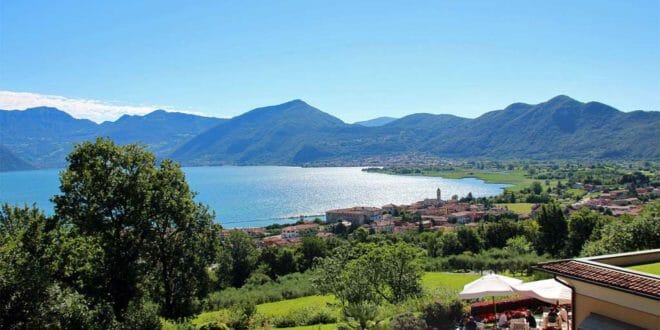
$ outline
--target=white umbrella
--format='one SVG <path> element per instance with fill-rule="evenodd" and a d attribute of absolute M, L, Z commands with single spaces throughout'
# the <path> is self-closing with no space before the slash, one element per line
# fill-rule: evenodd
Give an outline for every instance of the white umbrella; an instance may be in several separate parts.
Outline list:
<path fill-rule="evenodd" d="M 553 304 L 559 302 L 559 304 L 570 304 L 572 295 L 571 289 L 565 286 L 553 279 L 546 279 L 548 280 L 543 280 L 525 283 L 513 286 L 513 290 L 520 295 L 531 297 Z"/>
<path fill-rule="evenodd" d="M 465 285 L 463 290 L 459 294 L 460 299 L 471 299 L 492 296 L 494 309 L 496 314 L 496 306 L 494 301 L 494 297 L 497 296 L 509 295 L 515 293 L 512 286 L 521 284 L 524 281 L 496 274 L 489 274 Z"/>
<path fill-rule="evenodd" d="M 489 274 L 465 285 L 463 290 L 459 294 L 460 299 L 472 299 L 490 296 L 498 296 L 509 295 L 514 293 L 512 286 L 521 284 L 524 281 L 496 274 Z"/>

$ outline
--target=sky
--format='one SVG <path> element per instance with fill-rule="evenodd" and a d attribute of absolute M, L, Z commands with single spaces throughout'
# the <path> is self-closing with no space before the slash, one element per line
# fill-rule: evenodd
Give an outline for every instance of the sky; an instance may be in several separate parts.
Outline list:
<path fill-rule="evenodd" d="M 660 1 L 319 1 L 53 1 L 1 0 L 0 5 L 0 109 L 18 109 L 38 105 L 54 105 L 79 117 L 98 121 L 115 119 L 123 113 L 142 114 L 158 108 L 229 118 L 257 107 L 278 104 L 298 98 L 349 123 L 381 116 L 399 117 L 416 112 L 445 113 L 472 118 L 515 102 L 538 103 L 563 93 L 581 101 L 600 101 L 622 110 L 660 110 Z"/>

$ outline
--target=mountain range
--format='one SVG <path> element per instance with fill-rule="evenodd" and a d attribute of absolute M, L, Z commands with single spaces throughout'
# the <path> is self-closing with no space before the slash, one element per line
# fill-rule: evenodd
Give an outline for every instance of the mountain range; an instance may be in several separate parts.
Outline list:
<path fill-rule="evenodd" d="M 488 112 L 473 120 L 456 116 L 418 113 L 401 118 L 378 118 L 371 121 L 348 124 L 300 100 L 255 109 L 230 119 L 213 118 L 158 110 L 143 116 L 124 116 L 113 122 L 96 123 L 83 119 L 77 119 L 58 109 L 43 107 L 24 110 L 0 111 L 0 170 L 61 167 L 75 143 L 106 135 L 120 144 L 142 142 L 160 158 L 172 158 L 186 165 L 221 165 L 225 164 L 248 165 L 300 165 L 336 163 L 378 157 L 417 154 L 447 158 L 540 159 L 660 159 L 660 111 L 623 112 L 600 102 L 583 103 L 562 95 L 535 105 L 515 103 L 502 110 Z"/>

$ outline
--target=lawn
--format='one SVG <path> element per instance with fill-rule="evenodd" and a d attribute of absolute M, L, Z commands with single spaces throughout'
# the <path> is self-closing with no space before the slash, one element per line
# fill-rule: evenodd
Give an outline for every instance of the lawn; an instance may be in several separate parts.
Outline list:
<path fill-rule="evenodd" d="M 257 313 L 271 317 L 278 317 L 287 315 L 291 311 L 312 307 L 313 308 L 321 308 L 338 301 L 331 295 L 315 295 L 310 296 L 257 305 Z M 462 290 L 465 285 L 481 277 L 479 274 L 448 273 L 442 272 L 425 272 L 422 278 L 422 285 L 425 291 L 431 293 L 438 290 L 447 289 L 458 292 Z M 223 310 L 201 313 L 191 322 L 197 326 L 211 322 L 226 323 L 229 317 L 230 310 L 222 309 Z M 326 325 L 319 325 L 289 328 L 288 329 L 308 330 L 321 329 L 323 330 L 336 328 L 336 324 L 328 324 Z"/>
<path fill-rule="evenodd" d="M 530 214 L 532 209 L 533 203 L 498 203 L 497 206 L 505 206 L 511 211 L 517 214 L 521 215 L 526 214 Z"/>
<path fill-rule="evenodd" d="M 440 272 L 426 272 L 422 278 L 422 286 L 427 291 L 432 291 L 445 288 L 454 290 L 461 291 L 466 284 L 477 279 L 482 276 L 475 274 L 448 273 Z"/>
<path fill-rule="evenodd" d="M 338 301 L 331 295 L 316 295 L 314 296 L 310 296 L 274 302 L 257 305 L 257 312 L 263 315 L 274 317 L 279 316 L 283 316 L 287 314 L 291 311 L 305 308 L 314 307 L 321 308 Z"/>
<path fill-rule="evenodd" d="M 656 275 L 660 275 L 660 262 L 656 262 L 656 263 L 626 267 L 632 270 L 643 272 Z"/>
<path fill-rule="evenodd" d="M 226 309 L 222 309 L 216 311 L 204 312 L 200 314 L 191 321 L 196 326 L 198 326 L 209 323 L 226 323 L 230 318 L 230 311 Z"/>

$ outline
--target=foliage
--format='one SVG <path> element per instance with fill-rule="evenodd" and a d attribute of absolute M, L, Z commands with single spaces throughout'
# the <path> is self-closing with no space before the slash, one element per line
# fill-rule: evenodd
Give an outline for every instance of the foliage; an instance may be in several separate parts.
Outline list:
<path fill-rule="evenodd" d="M 566 219 L 560 206 L 556 203 L 551 203 L 542 205 L 538 218 L 539 230 L 539 244 L 536 248 L 542 253 L 546 252 L 554 256 L 559 256 L 563 251 L 566 241 L 568 232 Z"/>
<path fill-rule="evenodd" d="M 604 217 L 600 213 L 583 208 L 571 214 L 568 220 L 568 237 L 566 247 L 566 257 L 573 257 L 579 255 L 584 244 L 599 234 L 601 229 L 605 223 Z"/>
<path fill-rule="evenodd" d="M 203 310 L 217 310 L 222 308 L 226 308 L 244 303 L 251 302 L 258 304 L 314 295 L 318 292 L 313 286 L 310 280 L 311 276 L 310 274 L 293 273 L 259 285 L 255 283 L 246 283 L 246 285 L 240 288 L 229 288 L 211 293 L 203 302 Z"/>
<path fill-rule="evenodd" d="M 360 247 L 366 251 L 357 255 L 360 256 L 352 259 L 347 251 L 338 251 L 334 257 L 327 257 L 320 263 L 318 275 L 314 280 L 315 285 L 323 292 L 332 293 L 345 305 L 352 304 L 377 303 L 382 300 L 392 303 L 398 302 L 421 293 L 421 279 L 422 271 L 421 258 L 423 254 L 421 250 L 405 243 L 399 243 L 392 245 L 377 246 L 364 244 Z"/>
<path fill-rule="evenodd" d="M 258 258 L 258 251 L 256 245 L 250 236 L 245 232 L 238 230 L 232 230 L 227 237 L 223 239 L 222 243 L 225 253 L 221 254 L 221 259 L 219 263 L 221 266 L 217 268 L 218 276 L 225 285 L 230 285 L 234 287 L 241 287 L 249 277 L 252 271 L 256 269 Z"/>
<path fill-rule="evenodd" d="M 646 207 L 643 213 L 634 219 L 629 217 L 622 217 L 616 221 L 612 221 L 604 225 L 597 235 L 599 239 L 594 241 L 590 241 L 584 245 L 581 254 L 587 256 L 616 253 L 641 250 L 646 249 L 655 249 L 660 247 L 660 201 L 656 201 Z"/>
<path fill-rule="evenodd" d="M 416 316 L 412 313 L 405 313 L 393 317 L 390 323 L 390 328 L 393 330 L 422 330 L 427 328 L 427 324 L 425 320 Z"/>
<path fill-rule="evenodd" d="M 47 290 L 52 284 L 52 280 L 49 276 L 46 252 L 48 245 L 48 234 L 46 228 L 46 220 L 44 214 L 34 207 L 11 207 L 5 204 L 0 211 L 0 298 L 0 324 L 15 325 L 16 328 L 38 328 L 45 327 L 49 320 L 44 317 L 51 301 Z"/>
<path fill-rule="evenodd" d="M 300 248 L 300 252 L 301 256 L 299 264 L 299 268 L 302 272 L 312 267 L 314 263 L 316 258 L 322 258 L 326 256 L 328 252 L 325 241 L 323 239 L 316 237 L 304 237 L 301 244 Z"/>
<path fill-rule="evenodd" d="M 95 277 L 92 282 L 83 272 L 78 279 L 67 275 L 70 281 L 81 281 L 88 284 L 82 288 L 94 299 L 108 300 L 112 305 L 117 319 L 122 320 L 127 307 L 147 292 L 158 301 L 163 315 L 172 318 L 191 315 L 195 312 L 195 300 L 206 296 L 209 280 L 205 267 L 214 259 L 218 229 L 212 222 L 212 216 L 205 207 L 193 201 L 193 196 L 178 165 L 168 161 L 161 162 L 160 167 L 156 166 L 154 155 L 135 145 L 118 146 L 108 139 L 98 139 L 94 142 L 81 143 L 67 158 L 69 165 L 61 174 L 61 194 L 54 197 L 56 216 L 62 228 L 71 228 L 72 232 L 89 239 L 100 248 L 99 268 L 104 270 L 94 272 Z"/>
<path fill-rule="evenodd" d="M 462 302 L 458 300 L 455 300 L 451 302 L 434 302 L 423 307 L 422 315 L 428 325 L 440 329 L 455 329 L 456 327 L 457 319 L 459 321 L 463 311 L 463 306 Z"/>
<path fill-rule="evenodd" d="M 337 323 L 337 312 L 329 308 L 325 307 L 320 308 L 316 307 L 306 307 L 306 308 L 290 310 L 286 315 L 274 317 L 270 323 L 272 325 L 277 328 L 280 328 L 321 324 Z"/>

